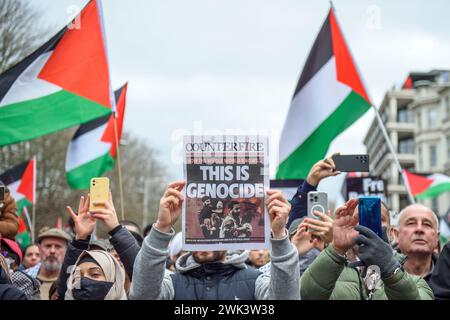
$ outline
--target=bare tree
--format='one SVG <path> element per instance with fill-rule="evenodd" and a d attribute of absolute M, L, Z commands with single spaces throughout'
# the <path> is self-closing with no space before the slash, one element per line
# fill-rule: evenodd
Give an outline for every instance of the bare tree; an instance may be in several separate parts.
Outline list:
<path fill-rule="evenodd" d="M 65 160 L 68 143 L 77 128 L 71 128 L 53 134 L 44 136 L 33 140 L 0 147 L 0 173 L 35 156 L 37 160 L 37 182 L 36 227 L 37 231 L 44 226 L 53 226 L 58 217 L 62 217 L 64 222 L 69 218 L 65 208 L 68 205 L 77 208 L 79 197 L 87 191 L 75 191 L 70 189 L 66 181 L 65 170 Z M 141 224 L 143 215 L 144 207 L 148 208 L 148 221 L 152 222 L 155 210 L 157 210 L 164 183 L 165 170 L 155 157 L 155 151 L 149 147 L 147 143 L 125 132 L 124 137 L 128 144 L 121 149 L 123 177 L 125 218 Z M 39 22 L 40 14 L 30 1 L 16 0 L 0 0 L 0 73 L 6 70 L 43 44 L 46 38 L 51 36 Z M 117 163 L 115 169 L 107 174 L 111 180 L 111 186 L 117 211 L 120 218 L 120 201 L 117 168 Z M 149 193 L 146 204 L 144 204 L 144 187 L 146 179 L 148 181 Z"/>
<path fill-rule="evenodd" d="M 48 33 L 45 27 L 40 22 L 39 13 L 35 7 L 29 1 L 17 0 L 0 0 L 0 72 L 4 71 L 16 63 L 36 49 Z"/>
<path fill-rule="evenodd" d="M 71 190 L 67 183 L 65 172 L 65 161 L 68 144 L 76 128 L 72 128 L 42 137 L 33 140 L 5 146 L 0 148 L 0 172 L 36 156 L 37 162 L 37 177 L 36 231 L 45 226 L 54 226 L 58 217 L 62 217 L 63 221 L 67 221 L 69 216 L 66 210 L 67 205 L 77 208 L 79 197 L 87 194 L 87 190 Z M 125 216 L 126 220 L 132 220 L 141 225 L 144 208 L 148 208 L 149 222 L 153 221 L 153 217 L 159 205 L 159 199 L 166 183 L 165 178 L 165 170 L 162 164 L 155 157 L 156 152 L 143 140 L 137 138 L 126 132 L 124 136 L 128 144 L 121 149 Z M 112 192 L 116 209 L 120 220 L 120 207 L 119 184 L 116 161 L 115 169 L 105 174 L 110 178 Z M 146 205 L 144 203 L 143 188 L 146 180 L 150 181 L 149 192 Z M 105 236 L 105 232 L 100 232 L 100 235 Z"/>

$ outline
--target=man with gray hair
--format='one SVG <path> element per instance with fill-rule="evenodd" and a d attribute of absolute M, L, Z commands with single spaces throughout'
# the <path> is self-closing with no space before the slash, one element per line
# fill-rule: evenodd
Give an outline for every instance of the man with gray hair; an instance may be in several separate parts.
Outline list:
<path fill-rule="evenodd" d="M 41 282 L 40 293 L 40 300 L 49 300 L 49 290 L 51 286 L 58 278 L 67 249 L 68 243 L 71 239 L 69 235 L 61 229 L 52 228 L 41 232 L 38 236 L 38 241 L 41 258 L 41 262 L 35 266 L 25 271 L 28 275 L 39 280 Z"/>
<path fill-rule="evenodd" d="M 433 253 L 438 245 L 439 237 L 439 222 L 435 213 L 429 208 L 421 204 L 413 204 L 403 209 L 400 213 L 398 227 L 398 246 L 401 252 L 408 257 L 403 267 L 408 273 L 420 276 L 428 283 L 434 268 L 437 258 Z"/>

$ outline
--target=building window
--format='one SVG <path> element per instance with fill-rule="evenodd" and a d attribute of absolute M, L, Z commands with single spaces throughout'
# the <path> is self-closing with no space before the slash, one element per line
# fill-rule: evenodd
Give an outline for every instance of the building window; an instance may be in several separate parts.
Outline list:
<path fill-rule="evenodd" d="M 419 146 L 418 149 L 418 160 L 419 170 L 422 170 L 423 166 L 422 157 L 422 147 Z"/>
<path fill-rule="evenodd" d="M 422 118 L 420 110 L 417 114 L 417 126 L 418 130 L 421 130 L 422 128 Z"/>
<path fill-rule="evenodd" d="M 397 122 L 402 123 L 408 123 L 412 122 L 412 119 L 411 114 L 408 109 L 404 108 L 400 109 L 399 108 L 397 115 Z"/>
<path fill-rule="evenodd" d="M 449 96 L 445 96 L 444 101 L 444 105 L 446 113 L 446 116 L 449 117 L 450 115 L 450 98 Z"/>
<path fill-rule="evenodd" d="M 412 138 L 407 138 L 409 139 L 404 139 L 399 141 L 399 153 L 404 154 L 414 154 L 414 147 L 415 149 L 414 143 L 414 139 Z"/>
<path fill-rule="evenodd" d="M 435 168 L 437 165 L 437 147 L 436 145 L 432 145 L 429 147 L 430 157 L 430 166 L 431 168 Z"/>
<path fill-rule="evenodd" d="M 438 127 L 438 113 L 437 109 L 433 108 L 434 109 L 430 109 L 428 113 L 428 126 L 430 129 Z"/>
<path fill-rule="evenodd" d="M 446 141 L 447 139 L 447 154 L 448 154 L 447 158 L 450 159 L 450 136 L 447 136 Z"/>

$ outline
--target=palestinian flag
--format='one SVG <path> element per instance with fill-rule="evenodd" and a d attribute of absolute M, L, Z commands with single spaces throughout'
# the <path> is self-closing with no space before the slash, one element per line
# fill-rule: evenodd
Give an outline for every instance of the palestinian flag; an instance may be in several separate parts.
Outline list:
<path fill-rule="evenodd" d="M 408 186 L 411 191 L 412 195 L 417 199 L 425 199 L 434 198 L 438 196 L 443 193 L 450 191 L 450 177 L 442 174 L 433 174 L 428 176 L 424 176 L 416 174 L 411 173 L 404 169 L 404 173 L 407 179 Z"/>
<path fill-rule="evenodd" d="M 311 167 L 319 160 L 324 158 L 332 141 L 341 133 L 362 116 L 370 107 L 371 103 L 335 16 L 334 10 L 331 9 L 317 37 L 305 64 L 294 94 L 281 136 L 279 149 L 280 155 L 280 163 L 277 174 L 277 179 L 305 179 Z"/>
<path fill-rule="evenodd" d="M 113 114 L 104 116 L 81 125 L 74 135 L 68 147 L 66 159 L 66 175 L 69 186 L 74 189 L 85 189 L 89 188 L 91 178 L 100 176 L 107 171 L 113 168 L 117 154 L 117 143 L 115 137 L 115 130 L 114 125 L 117 124 L 117 133 L 120 141 L 122 131 L 126 100 L 127 84 L 115 92 L 117 108 L 116 119 Z"/>
<path fill-rule="evenodd" d="M 93 0 L 88 3 L 79 15 L 80 28 L 65 28 L 34 52 L 10 69 L 0 75 L 0 119 L 2 119 L 0 129 L 0 146 L 31 139 L 89 121 L 104 115 L 110 114 L 114 103 L 110 83 L 105 41 L 102 23 L 100 4 Z"/>
<path fill-rule="evenodd" d="M 30 160 L 22 163 L 6 171 L 0 175 L 0 179 L 7 187 L 11 193 L 11 195 L 15 200 L 18 207 L 18 212 L 21 213 L 23 207 L 28 206 L 35 203 L 36 170 L 36 159 L 34 158 Z"/>
<path fill-rule="evenodd" d="M 32 240 L 31 235 L 29 230 L 31 230 L 31 220 L 29 216 L 28 211 L 26 206 L 22 207 L 22 211 L 18 213 L 19 224 L 19 228 L 16 236 L 16 240 L 21 248 L 23 250 L 31 244 Z M 25 221 L 26 220 L 28 224 L 28 229 Z"/>

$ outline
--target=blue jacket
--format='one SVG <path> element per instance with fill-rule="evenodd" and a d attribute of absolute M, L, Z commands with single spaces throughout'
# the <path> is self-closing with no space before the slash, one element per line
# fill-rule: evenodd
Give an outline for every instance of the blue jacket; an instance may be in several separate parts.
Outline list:
<path fill-rule="evenodd" d="M 313 191 L 317 191 L 317 187 L 315 187 L 306 182 L 306 179 L 301 186 L 300 186 L 290 202 L 292 207 L 286 227 L 289 229 L 290 226 L 293 221 L 302 217 L 307 216 L 307 193 Z"/>

